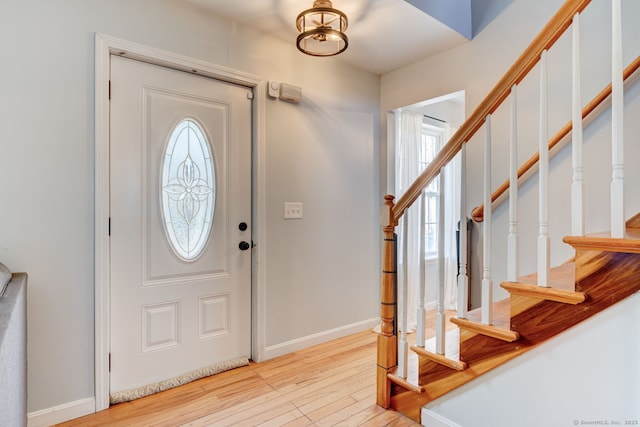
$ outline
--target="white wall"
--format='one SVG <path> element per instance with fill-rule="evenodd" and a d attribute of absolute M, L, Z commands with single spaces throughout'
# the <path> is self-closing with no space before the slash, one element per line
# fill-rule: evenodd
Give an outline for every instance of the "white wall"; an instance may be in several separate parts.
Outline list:
<path fill-rule="evenodd" d="M 298 105 L 266 100 L 266 242 L 266 272 L 266 346 L 276 346 L 294 342 L 305 345 L 305 339 L 378 317 L 379 200 L 379 77 L 343 64 L 336 58 L 310 58 L 299 53 L 293 44 L 252 33 L 235 24 L 169 0 L 67 0 L 61 3 L 44 0 L 4 1 L 0 18 L 0 38 L 3 42 L 3 65 L 0 69 L 0 179 L 0 259 L 14 271 L 29 272 L 28 355 L 29 412 L 38 412 L 94 397 L 94 294 L 94 191 L 93 90 L 94 32 L 102 33 L 302 87 L 304 100 Z M 286 201 L 303 201 L 305 219 L 284 222 L 281 204 Z"/>
<path fill-rule="evenodd" d="M 553 426 L 595 425 L 595 421 L 604 421 L 611 426 L 614 420 L 625 426 L 640 422 L 640 370 L 636 361 L 640 359 L 640 310 L 640 294 L 636 294 L 554 338 L 548 343 L 534 349 L 485 375 L 477 381 L 473 381 L 426 406 L 428 410 L 460 426 L 524 427 Z M 624 331 L 624 334 L 612 334 L 611 331 Z"/>

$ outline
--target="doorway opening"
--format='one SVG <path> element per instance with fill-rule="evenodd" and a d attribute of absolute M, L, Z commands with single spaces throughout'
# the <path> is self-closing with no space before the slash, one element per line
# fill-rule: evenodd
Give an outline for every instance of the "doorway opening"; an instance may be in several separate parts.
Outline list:
<path fill-rule="evenodd" d="M 416 202 L 400 222 L 408 227 L 406 253 L 398 252 L 398 271 L 402 272 L 404 263 L 410 264 L 406 278 L 398 278 L 408 282 L 407 309 L 408 331 L 415 330 L 417 319 L 418 287 L 425 286 L 425 310 L 436 309 L 436 292 L 438 275 L 438 230 L 440 221 L 444 221 L 444 267 L 445 293 L 444 298 L 445 310 L 456 310 L 458 261 L 456 232 L 460 215 L 460 158 L 455 158 L 445 169 L 445 179 L 436 178 L 423 193 L 424 203 Z M 459 91 L 398 108 L 388 113 L 387 193 L 400 196 L 431 161 L 465 120 L 465 91 Z M 424 263 L 424 283 L 420 284 L 418 269 L 419 263 Z M 398 247 L 403 248 L 402 233 L 398 234 Z M 440 217 L 440 203 L 444 204 L 444 216 Z M 420 236 L 420 226 L 424 226 L 424 240 Z M 424 206 L 424 225 L 422 221 L 421 206 Z"/>

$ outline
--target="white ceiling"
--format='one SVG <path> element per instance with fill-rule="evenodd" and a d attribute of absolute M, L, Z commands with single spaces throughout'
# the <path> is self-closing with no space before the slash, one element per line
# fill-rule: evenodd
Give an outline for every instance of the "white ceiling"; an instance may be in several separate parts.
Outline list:
<path fill-rule="evenodd" d="M 376 74 L 383 74 L 467 42 L 466 38 L 404 0 L 333 0 L 333 7 L 344 12 L 349 17 L 349 25 L 346 32 L 349 39 L 349 48 L 338 56 L 339 59 Z M 297 14 L 313 6 L 313 0 L 178 0 L 183 3 L 206 10 L 285 41 L 294 45 L 297 34 L 295 23 Z"/>

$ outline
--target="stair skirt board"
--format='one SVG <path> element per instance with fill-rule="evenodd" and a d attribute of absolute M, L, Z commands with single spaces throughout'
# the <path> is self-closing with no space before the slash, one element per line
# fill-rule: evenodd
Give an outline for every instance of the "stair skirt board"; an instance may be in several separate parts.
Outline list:
<path fill-rule="evenodd" d="M 137 399 L 177 387 L 202 378 L 240 367 L 249 365 L 249 357 L 243 356 L 192 371 L 183 375 L 175 377 L 156 383 L 132 389 L 116 392 L 110 394 L 110 404 L 114 404 L 121 403 Z"/>

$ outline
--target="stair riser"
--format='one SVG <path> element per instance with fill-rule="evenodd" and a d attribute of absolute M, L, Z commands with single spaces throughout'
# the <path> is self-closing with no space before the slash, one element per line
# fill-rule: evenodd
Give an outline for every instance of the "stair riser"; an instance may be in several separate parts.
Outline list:
<path fill-rule="evenodd" d="M 596 273 L 607 265 L 614 257 L 616 253 L 614 252 L 603 252 L 599 250 L 585 249 L 576 248 L 576 254 L 575 258 L 576 272 L 575 281 L 577 285 L 588 277 Z M 579 290 L 576 286 L 576 290 L 583 291 L 582 287 Z"/>

